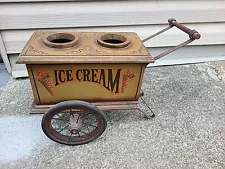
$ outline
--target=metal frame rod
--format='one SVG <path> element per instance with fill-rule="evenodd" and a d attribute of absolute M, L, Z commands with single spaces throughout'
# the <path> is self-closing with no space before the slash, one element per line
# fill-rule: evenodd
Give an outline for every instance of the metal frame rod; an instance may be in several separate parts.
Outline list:
<path fill-rule="evenodd" d="M 171 53 L 181 48 L 194 41 L 196 39 L 188 39 L 188 40 L 180 44 L 179 45 L 172 48 L 154 57 L 155 60 L 162 58 L 162 57 Z"/>
<path fill-rule="evenodd" d="M 157 36 L 162 33 L 172 28 L 173 26 L 174 25 L 169 25 L 169 26 L 162 30 L 146 38 L 141 41 L 143 42 L 148 41 L 148 40 L 153 38 L 153 37 Z"/>

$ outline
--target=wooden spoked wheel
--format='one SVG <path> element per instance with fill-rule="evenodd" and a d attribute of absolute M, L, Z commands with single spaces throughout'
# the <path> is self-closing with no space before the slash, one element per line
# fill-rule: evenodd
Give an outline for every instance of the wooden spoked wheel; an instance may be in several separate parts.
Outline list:
<path fill-rule="evenodd" d="M 79 145 L 89 143 L 97 138 L 103 133 L 106 128 L 107 124 L 105 117 L 102 111 L 97 108 L 89 103 L 81 101 L 66 101 L 57 104 L 48 110 L 43 117 L 42 122 L 42 128 L 47 137 L 48 137 L 52 140 L 62 144 L 71 145 Z"/>

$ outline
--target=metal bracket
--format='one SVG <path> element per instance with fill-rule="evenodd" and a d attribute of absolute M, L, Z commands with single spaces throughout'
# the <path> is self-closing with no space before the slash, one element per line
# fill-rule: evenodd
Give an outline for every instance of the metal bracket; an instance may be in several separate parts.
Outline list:
<path fill-rule="evenodd" d="M 140 98 L 145 107 L 151 112 L 151 115 L 149 115 L 140 108 L 137 109 L 143 114 L 145 118 L 150 119 L 154 118 L 155 116 L 155 115 L 153 111 L 143 98 L 141 95 Z"/>

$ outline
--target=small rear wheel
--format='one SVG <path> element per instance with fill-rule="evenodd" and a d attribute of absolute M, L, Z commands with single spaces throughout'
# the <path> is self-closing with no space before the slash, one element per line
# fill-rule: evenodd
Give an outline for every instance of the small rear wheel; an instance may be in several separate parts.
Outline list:
<path fill-rule="evenodd" d="M 57 104 L 49 109 L 45 114 L 42 119 L 42 128 L 47 137 L 48 137 L 52 140 L 62 144 L 71 145 L 79 145 L 89 143 L 97 138 L 103 133 L 106 128 L 107 124 L 106 119 L 102 111 L 97 108 L 89 103 L 81 101 L 66 101 Z"/>

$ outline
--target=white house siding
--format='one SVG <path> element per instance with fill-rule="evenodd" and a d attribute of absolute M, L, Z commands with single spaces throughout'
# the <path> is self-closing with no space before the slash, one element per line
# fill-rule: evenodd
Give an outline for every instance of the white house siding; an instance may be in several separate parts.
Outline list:
<path fill-rule="evenodd" d="M 169 65 L 173 64 L 192 63 L 219 60 L 225 60 L 225 1 L 207 0 L 144 0 L 140 1 L 136 0 L 130 1 L 87 1 L 49 0 L 52 2 L 42 2 L 46 0 L 39 0 L 34 3 L 29 0 L 19 0 L 15 1 L 5 0 L 4 3 L 0 3 L 0 45 L 1 53 L 4 59 L 5 64 L 8 66 L 8 70 L 12 69 L 13 76 L 16 77 L 26 76 L 25 66 L 15 64 L 18 55 L 31 35 L 35 30 L 48 29 L 62 31 L 130 31 L 137 32 L 142 39 L 153 33 L 158 31 L 166 27 L 168 18 L 173 18 L 191 28 L 198 30 L 201 34 L 202 38 L 186 47 L 157 61 L 155 64 L 148 66 Z M 165 50 L 169 47 L 181 43 L 189 37 L 176 28 L 172 28 L 171 30 L 145 43 L 150 52 L 153 56 Z M 11 64 L 7 63 L 8 57 Z"/>

